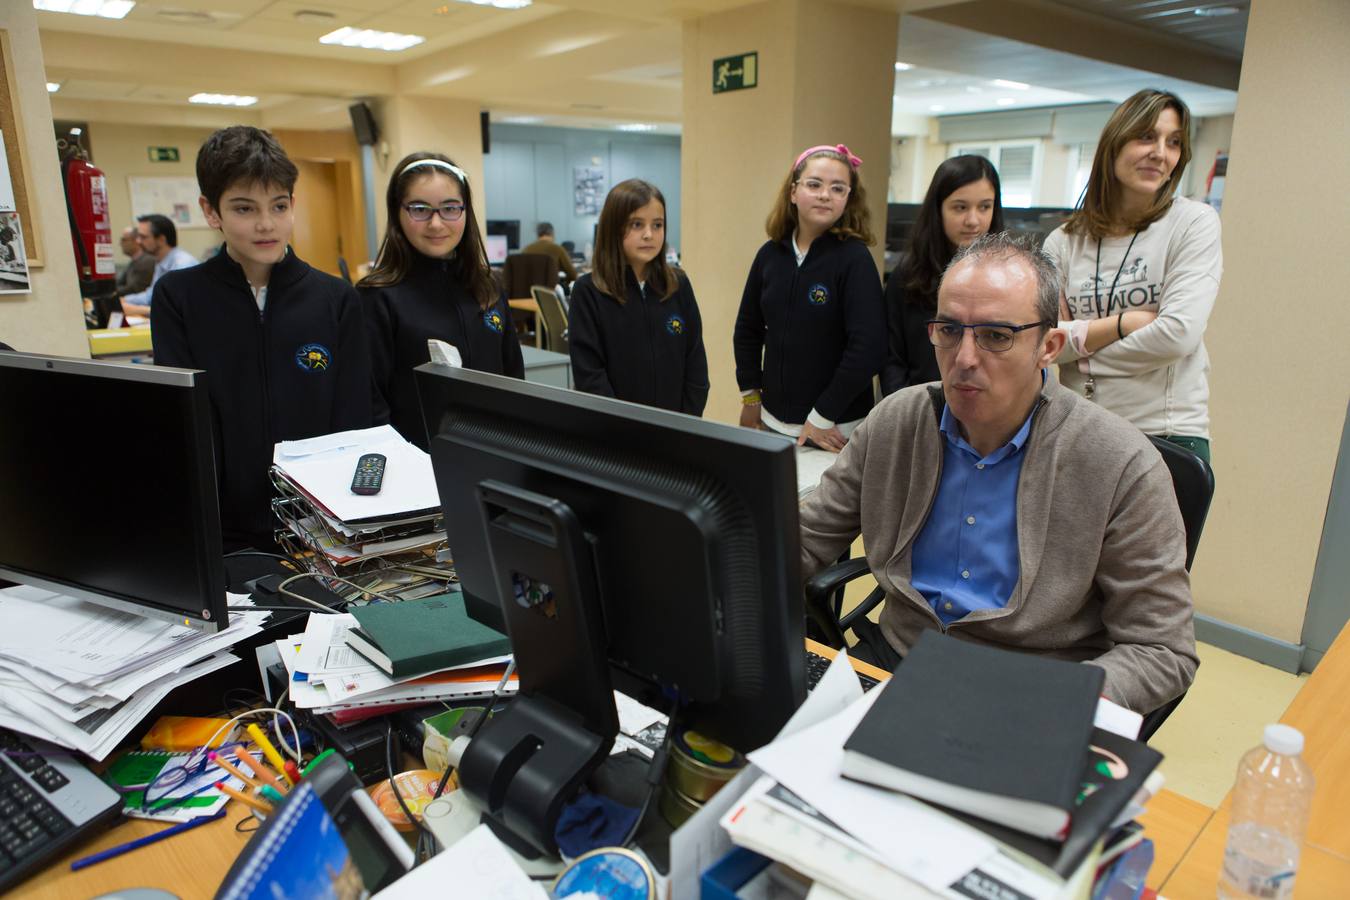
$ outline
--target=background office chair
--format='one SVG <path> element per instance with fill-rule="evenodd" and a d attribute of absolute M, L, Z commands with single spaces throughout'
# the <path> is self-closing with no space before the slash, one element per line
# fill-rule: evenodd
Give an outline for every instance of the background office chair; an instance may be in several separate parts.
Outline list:
<path fill-rule="evenodd" d="M 515 254 L 507 257 L 502 269 L 503 285 L 509 299 L 525 298 L 531 296 L 531 286 L 541 285 L 551 289 L 557 284 L 559 275 L 559 263 L 554 257 L 543 254 Z"/>
<path fill-rule="evenodd" d="M 539 319 L 544 331 L 544 349 L 557 353 L 568 354 L 569 350 L 567 313 L 555 291 L 541 285 L 531 286 L 531 293 L 539 309 Z"/>
<path fill-rule="evenodd" d="M 845 558 L 807 580 L 804 587 L 808 636 L 838 649 L 846 646 L 845 634 L 886 598 L 878 586 L 856 608 L 841 616 L 845 584 L 870 571 L 865 558 Z M 1207 463 L 1194 453 L 1159 436 L 1149 436 L 1169 469 L 1186 533 L 1186 570 L 1191 567 L 1211 502 L 1215 485 L 1213 471 Z M 1145 740 L 1152 735 L 1184 698 L 1184 694 L 1145 715 L 1139 738 Z"/>

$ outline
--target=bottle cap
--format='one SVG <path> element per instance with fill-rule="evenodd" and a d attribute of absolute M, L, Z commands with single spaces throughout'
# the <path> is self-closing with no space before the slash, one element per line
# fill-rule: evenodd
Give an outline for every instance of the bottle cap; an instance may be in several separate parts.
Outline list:
<path fill-rule="evenodd" d="M 1304 736 L 1300 731 L 1290 726 L 1281 724 L 1272 724 L 1265 727 L 1263 737 L 1263 743 L 1268 750 L 1274 753 L 1286 756 L 1298 755 L 1302 751 L 1304 744 Z"/>

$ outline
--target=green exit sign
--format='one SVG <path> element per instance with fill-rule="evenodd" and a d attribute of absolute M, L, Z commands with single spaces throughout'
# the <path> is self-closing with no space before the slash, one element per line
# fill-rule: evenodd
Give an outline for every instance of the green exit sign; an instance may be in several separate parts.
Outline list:
<path fill-rule="evenodd" d="M 179 149 L 176 147 L 148 147 L 149 160 L 152 162 L 179 162 L 180 158 Z"/>
<path fill-rule="evenodd" d="M 752 88 L 757 86 L 757 51 L 714 60 L 713 65 L 713 93 L 717 94 L 722 92 Z"/>

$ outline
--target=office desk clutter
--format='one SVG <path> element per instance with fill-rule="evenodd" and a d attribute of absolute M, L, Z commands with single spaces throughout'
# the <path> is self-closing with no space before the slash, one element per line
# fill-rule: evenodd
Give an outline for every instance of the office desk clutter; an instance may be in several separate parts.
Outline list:
<path fill-rule="evenodd" d="M 456 577 L 445 549 L 440 507 L 429 456 L 386 425 L 276 444 L 272 477 L 277 496 L 272 505 L 281 525 L 277 541 L 316 573 L 344 578 L 374 590 L 405 600 L 442 592 Z M 353 491 L 354 473 L 361 459 L 374 455 L 384 458 L 379 490 L 370 494 Z"/>
<path fill-rule="evenodd" d="M 1094 897 L 1137 865 L 1144 839 L 1131 821 L 1162 783 L 1154 771 L 1162 756 L 1134 740 L 1139 721 L 1122 716 L 1090 692 L 1076 706 L 1060 704 L 1055 681 L 1045 684 L 1036 701 L 1058 721 L 1054 730 L 1074 735 L 1075 748 L 1061 747 L 1067 758 L 1059 765 L 1020 754 L 1015 745 L 1045 740 L 1044 733 L 1000 737 L 1007 745 L 991 743 L 989 716 L 972 716 L 967 706 L 973 693 L 998 693 L 981 675 L 991 675 L 990 662 L 974 668 L 955 639 L 926 633 L 888 684 L 849 703 L 844 709 L 748 755 L 757 779 L 720 819 L 731 840 L 850 897 L 942 896 Z M 938 796 L 957 803 L 953 784 L 983 782 L 975 791 L 990 801 L 981 813 L 1006 818 L 1006 807 L 993 800 L 1027 792 L 1026 785 L 1041 775 L 1060 780 L 1072 771 L 1067 824 L 1053 835 L 1026 818 L 1013 828 L 919 798 Z M 877 785 L 896 781 L 850 765 L 864 747 L 897 767 L 902 756 L 934 739 L 945 747 L 915 766 L 904 792 Z M 919 692 L 934 706 L 935 721 L 914 729 L 893 720 L 894 706 Z M 1018 669 L 1047 662 L 1012 652 L 975 648 L 1004 658 L 993 662 L 1013 682 Z M 1013 731 L 1044 732 L 1025 711 L 1021 719 L 994 714 Z M 877 747 L 865 738 L 882 726 L 889 728 L 889 747 Z M 1099 726 L 1123 722 L 1123 736 Z M 929 675 L 940 679 L 937 693 Z"/>
<path fill-rule="evenodd" d="M 31 586 L 18 586 L 0 591 L 0 619 L 5 623 L 0 642 L 0 726 L 82 752 L 99 761 L 107 757 L 173 688 L 238 661 L 228 648 L 260 632 L 269 614 L 263 611 L 232 610 L 227 629 L 213 633 L 115 610 Z M 231 596 L 231 606 L 247 604 L 247 597 Z"/>

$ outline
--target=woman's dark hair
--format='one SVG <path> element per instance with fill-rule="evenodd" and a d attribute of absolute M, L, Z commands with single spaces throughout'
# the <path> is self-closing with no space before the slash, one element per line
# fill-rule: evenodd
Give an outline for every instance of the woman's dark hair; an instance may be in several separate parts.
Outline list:
<path fill-rule="evenodd" d="M 451 272 L 484 310 L 488 309 L 496 302 L 499 292 L 491 272 L 475 215 L 470 186 L 466 178 L 443 166 L 424 162 L 431 160 L 459 168 L 447 156 L 429 152 L 415 152 L 401 159 L 394 168 L 386 193 L 387 226 L 385 235 L 372 271 L 358 283 L 358 287 L 388 287 L 402 282 L 419 252 L 409 242 L 400 225 L 403 199 L 410 185 L 419 178 L 440 175 L 459 183 L 465 207 L 463 235 L 450 260 Z"/>
<path fill-rule="evenodd" d="M 961 155 L 945 160 L 936 170 L 920 208 L 909 240 L 906 272 L 896 274 L 903 275 L 908 298 L 927 307 L 935 307 L 940 278 L 958 249 L 947 238 L 943 224 L 942 205 L 953 192 L 971 183 L 987 179 L 994 189 L 994 203 L 989 232 L 996 233 L 1004 230 L 1000 180 L 995 167 L 984 157 L 973 155 Z"/>
<path fill-rule="evenodd" d="M 598 221 L 591 274 L 593 283 L 599 291 L 612 297 L 622 305 L 626 298 L 624 275 L 629 266 L 623 250 L 623 243 L 630 217 L 638 210 L 655 200 L 661 204 L 663 219 L 666 214 L 667 205 L 661 192 L 655 185 L 640 179 L 628 179 L 614 186 L 607 196 Z M 660 252 L 647 267 L 646 280 L 655 296 L 663 301 L 678 289 L 677 274 L 665 259 L 667 246 L 663 232 L 663 242 Z"/>

